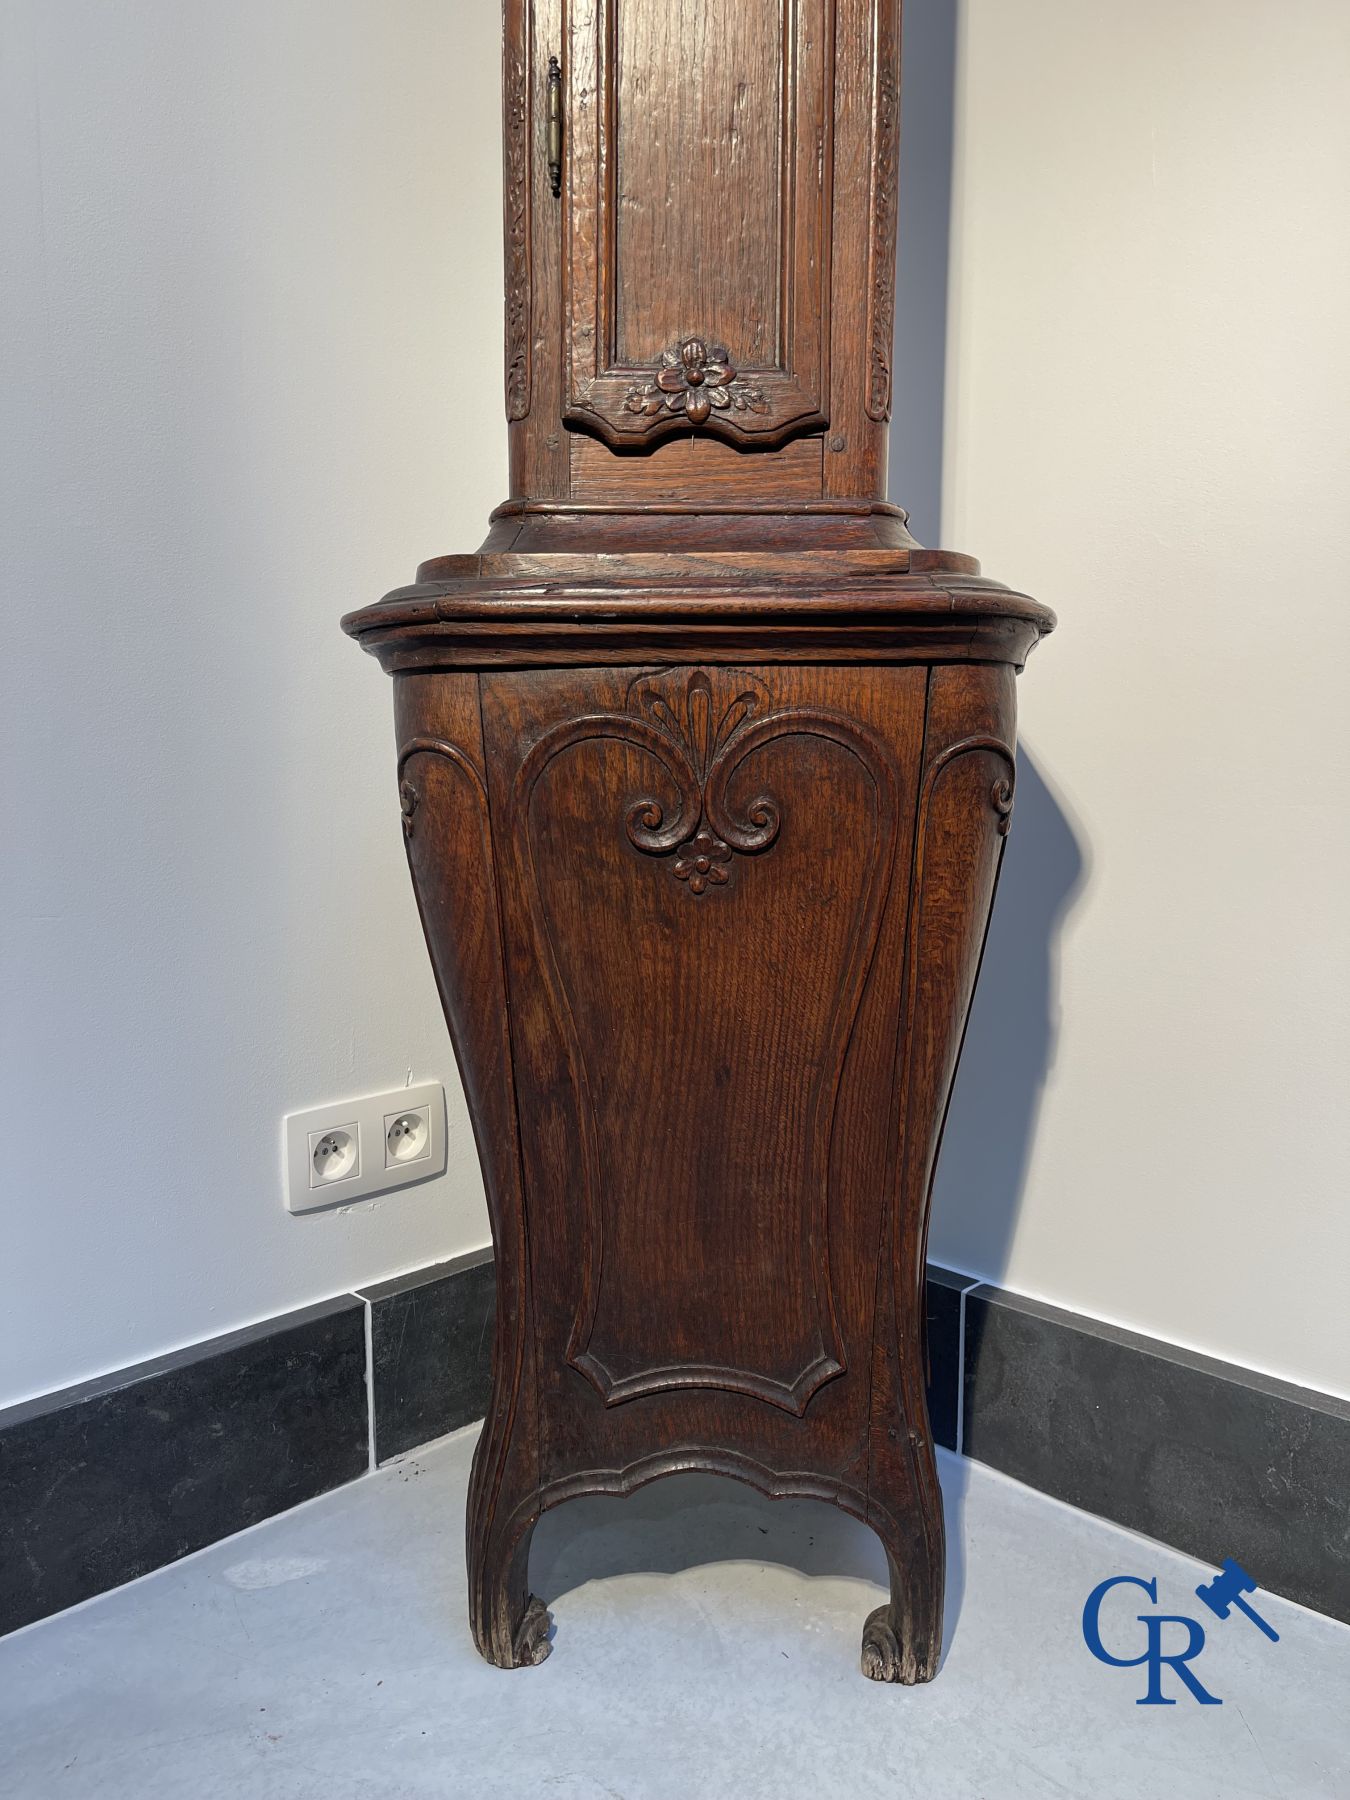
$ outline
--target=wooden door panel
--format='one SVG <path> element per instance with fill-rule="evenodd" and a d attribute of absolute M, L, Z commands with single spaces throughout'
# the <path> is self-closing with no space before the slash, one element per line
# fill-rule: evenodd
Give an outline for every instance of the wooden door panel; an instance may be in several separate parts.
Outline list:
<path fill-rule="evenodd" d="M 484 681 L 484 715 L 493 743 L 528 743 L 501 786 L 509 849 L 513 995 L 534 1228 L 565 1269 L 551 1268 L 567 1319 L 565 1360 L 611 1404 L 680 1387 L 730 1389 L 800 1415 L 818 1388 L 848 1367 L 831 1254 L 835 1126 L 845 1071 L 909 827 L 903 754 L 870 724 L 802 693 L 797 673 L 699 668 L 497 677 Z M 857 1272 L 844 1270 L 850 1315 L 856 1320 Z"/>
<path fill-rule="evenodd" d="M 654 346 L 664 347 L 695 334 L 736 346 L 745 366 L 774 366 L 779 359 L 782 190 L 779 177 L 784 94 L 784 23 L 781 6 L 710 7 L 707 0 L 671 0 L 660 9 L 615 0 L 616 349 L 618 362 L 642 368 Z"/>
<path fill-rule="evenodd" d="M 829 208 L 832 140 L 831 67 L 834 0 L 674 0 L 658 10 L 638 0 L 572 0 L 569 15 L 568 151 L 565 196 L 564 332 L 568 366 L 566 420 L 622 447 L 693 429 L 736 442 L 769 445 L 827 424 L 829 313 Z"/>

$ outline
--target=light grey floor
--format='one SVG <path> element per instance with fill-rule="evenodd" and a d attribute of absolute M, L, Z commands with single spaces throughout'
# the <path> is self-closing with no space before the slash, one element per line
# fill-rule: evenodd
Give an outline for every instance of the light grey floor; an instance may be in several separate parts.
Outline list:
<path fill-rule="evenodd" d="M 1193 1613 L 1201 1566 L 951 1457 L 942 1460 L 952 1548 L 947 1658 L 935 1684 L 911 1690 L 872 1685 L 857 1672 L 861 1623 L 880 1598 L 881 1552 L 867 1531 L 820 1504 L 767 1502 L 737 1485 L 690 1476 L 659 1483 L 628 1501 L 577 1501 L 545 1519 L 536 1535 L 531 1578 L 555 1614 L 554 1654 L 539 1669 L 502 1673 L 480 1663 L 467 1636 L 461 1535 L 472 1431 L 119 1591 L 0 1642 L 0 1795 L 5 1800 L 181 1800 L 395 1800 L 401 1796 L 581 1800 L 757 1800 L 781 1796 L 1009 1800 L 1236 1800 L 1242 1796 L 1350 1796 L 1350 1629 L 1263 1594 L 1257 1602 L 1282 1636 L 1274 1646 L 1241 1617 L 1213 1625 L 1195 1671 L 1224 1704 L 1197 1706 L 1164 1670 L 1174 1707 L 1142 1707 L 1143 1670 L 1107 1668 L 1090 1658 L 1079 1631 L 1083 1599 L 1101 1578 L 1126 1573 L 1158 1578 L 1162 1610 Z M 1128 1655 L 1147 1597 L 1108 1608 L 1104 1631 Z"/>

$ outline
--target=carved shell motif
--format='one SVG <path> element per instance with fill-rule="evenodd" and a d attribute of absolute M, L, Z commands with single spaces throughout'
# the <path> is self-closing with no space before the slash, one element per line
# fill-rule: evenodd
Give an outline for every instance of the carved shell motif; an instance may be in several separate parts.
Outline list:
<path fill-rule="evenodd" d="M 664 413 L 683 413 L 693 425 L 703 424 L 714 411 L 767 412 L 770 404 L 764 393 L 741 378 L 731 363 L 726 347 L 695 337 L 663 352 L 653 379 L 632 386 L 623 404 L 629 413 L 655 417 Z"/>

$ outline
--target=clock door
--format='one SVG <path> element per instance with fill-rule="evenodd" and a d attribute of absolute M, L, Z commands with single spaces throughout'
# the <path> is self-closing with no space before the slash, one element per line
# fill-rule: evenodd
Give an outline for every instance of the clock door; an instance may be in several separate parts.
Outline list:
<path fill-rule="evenodd" d="M 565 420 L 618 448 L 639 446 L 691 428 L 740 445 L 769 446 L 827 425 L 833 0 L 670 0 L 658 7 L 635 0 L 571 0 L 563 77 L 567 142 L 563 195 Z"/>

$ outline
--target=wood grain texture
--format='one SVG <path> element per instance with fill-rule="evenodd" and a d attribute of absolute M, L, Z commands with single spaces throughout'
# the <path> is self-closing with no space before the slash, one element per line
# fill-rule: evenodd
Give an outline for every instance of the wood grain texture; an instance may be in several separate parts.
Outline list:
<path fill-rule="evenodd" d="M 831 219 L 832 288 L 829 429 L 822 437 L 822 492 L 839 497 L 886 492 L 887 430 L 868 415 L 868 382 L 860 370 L 860 350 L 868 334 L 868 286 L 866 276 L 878 223 L 872 209 L 871 162 L 875 149 L 875 109 L 878 43 L 874 10 L 879 0 L 836 0 L 835 25 L 838 48 L 834 89 L 834 176 Z"/>
<path fill-rule="evenodd" d="M 614 0 L 612 12 L 614 108 L 614 360 L 641 369 L 661 347 L 696 333 L 734 346 L 737 360 L 749 367 L 779 363 L 782 309 L 782 150 L 796 7 L 781 0 L 673 0 L 658 8 L 639 0 Z"/>
<path fill-rule="evenodd" d="M 532 974 L 550 998 L 550 1026 L 564 1044 L 579 1134 L 583 1270 L 565 1354 L 609 1403 L 670 1388 L 711 1386 L 745 1392 L 801 1415 L 815 1389 L 844 1368 L 828 1259 L 829 1152 L 842 1072 L 872 961 L 896 851 L 897 780 L 887 748 L 851 717 L 797 700 L 779 703 L 761 679 L 742 670 L 699 670 L 613 677 L 611 709 L 581 711 L 594 677 L 529 683 L 548 691 L 558 718 L 534 743 L 514 781 L 508 820 Z M 656 1094 L 677 1095 L 656 1135 L 634 1129 Z M 548 1063 L 536 1076 L 529 1115 L 539 1118 L 555 1077 Z M 606 835 L 602 819 L 620 772 L 629 784 Z M 491 688 L 489 718 L 514 692 L 507 682 Z M 752 955 L 743 940 L 747 913 L 758 920 Z M 734 1067 L 756 1071 L 749 1084 L 730 1080 Z M 781 984 L 791 970 L 794 989 L 785 1007 Z M 722 1192 L 736 1194 L 735 1212 L 719 1207 Z"/>
<path fill-rule="evenodd" d="M 959 555 L 921 550 L 884 494 L 897 167 L 899 0 L 504 0 L 505 208 L 511 491 L 478 553 L 431 558 L 415 581 L 343 622 L 396 678 L 397 792 L 413 881 L 483 1163 L 499 1282 L 491 1403 L 474 1466 L 467 1521 L 471 1629 L 482 1655 L 502 1668 L 532 1665 L 549 1653 L 549 1616 L 528 1587 L 529 1539 L 542 1511 L 581 1493 L 627 1494 L 664 1474 L 695 1468 L 735 1477 L 776 1498 L 825 1498 L 870 1525 L 885 1546 L 891 1593 L 862 1624 L 861 1669 L 878 1681 L 923 1682 L 938 1669 L 945 1560 L 942 1515 L 925 1397 L 923 1277 L 932 1180 L 1014 799 L 1014 674 L 1054 617 Z M 558 56 L 565 100 L 561 197 L 546 178 L 543 73 Z"/>
<path fill-rule="evenodd" d="M 630 503 L 684 501 L 706 504 L 713 488 L 725 500 L 792 502 L 817 498 L 820 494 L 822 449 L 820 437 L 797 438 L 772 455 L 751 454 L 692 429 L 674 433 L 652 454 L 629 454 L 623 458 L 627 476 L 625 492 Z M 615 491 L 615 453 L 601 441 L 578 432 L 571 436 L 571 496 L 578 504 L 611 499 Z"/>

